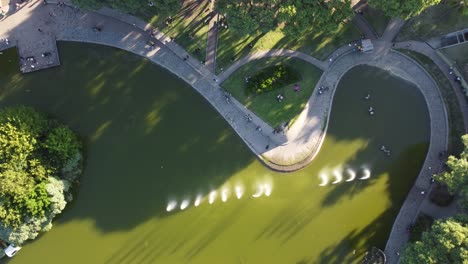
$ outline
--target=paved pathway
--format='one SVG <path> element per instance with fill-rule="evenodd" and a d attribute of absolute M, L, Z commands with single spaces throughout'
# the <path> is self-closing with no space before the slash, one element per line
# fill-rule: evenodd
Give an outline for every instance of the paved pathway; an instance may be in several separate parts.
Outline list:
<path fill-rule="evenodd" d="M 423 54 L 430 58 L 439 68 L 444 74 L 447 79 L 450 83 L 455 93 L 462 112 L 464 123 L 465 131 L 468 131 L 468 103 L 466 98 L 459 83 L 455 82 L 453 73 L 451 76 L 449 73 L 449 67 L 453 65 L 448 65 L 437 53 L 434 49 L 424 42 L 416 41 L 407 41 L 403 42 L 395 43 L 395 48 L 403 48 L 412 50 Z"/>
<path fill-rule="evenodd" d="M 322 126 L 331 106 L 331 96 L 322 96 L 318 100 L 316 94 L 312 95 L 305 109 L 294 124 L 285 135 L 271 134 L 273 129 L 235 100 L 227 96 L 219 89 L 218 82 L 223 80 L 244 63 L 256 58 L 267 56 L 293 56 L 306 60 L 322 69 L 327 70 L 330 64 L 339 65 L 334 62 L 350 48 L 346 47 L 334 53 L 327 62 L 320 61 L 299 52 L 280 50 L 256 53 L 240 60 L 218 78 L 197 62 L 190 59 L 183 64 L 180 59 L 186 56 L 185 51 L 158 31 L 155 38 L 161 42 L 153 50 L 144 44 L 151 37 L 140 29 L 152 29 L 149 25 L 138 19 L 109 9 L 99 10 L 100 14 L 80 11 L 69 7 L 58 7 L 54 5 L 36 6 L 28 12 L 28 16 L 22 15 L 26 21 L 43 20 L 50 12 L 54 12 L 53 20 L 50 24 L 50 30 L 54 32 L 59 40 L 65 40 L 91 42 L 114 46 L 127 50 L 146 57 L 166 68 L 189 83 L 207 99 L 225 118 L 258 157 L 275 169 L 286 171 L 294 170 L 306 165 L 317 152 L 323 139 L 325 130 Z M 326 71 L 317 85 L 335 86 L 340 77 L 336 72 L 336 66 L 330 70 Z M 17 32 L 14 28 L 18 21 L 9 26 L 7 18 L 2 24 L 7 24 L 1 29 L 10 28 L 0 33 L 14 37 Z M 98 23 L 103 30 L 99 33 L 93 32 L 92 29 Z M 372 59 L 379 56 L 359 54 L 360 58 Z M 251 122 L 246 119 L 248 115 L 254 117 Z M 255 130 L 258 126 L 262 128 L 263 133 Z M 355 60 L 356 64 L 363 63 Z M 233 104 L 226 104 L 227 100 Z M 21 11 L 17 15 L 21 17 Z"/>
<path fill-rule="evenodd" d="M 363 15 L 359 14 L 360 13 L 355 13 L 353 18 L 352 20 L 353 22 L 358 28 L 361 32 L 361 33 L 365 34 L 366 38 L 368 38 L 374 40 L 378 39 L 378 35 L 377 34 L 368 22 L 364 19 Z"/>
<path fill-rule="evenodd" d="M 145 30 L 153 30 L 146 22 L 110 9 L 102 9 L 97 13 L 81 11 L 70 7 L 58 7 L 54 5 L 38 5 L 36 0 L 30 8 L 21 10 L 0 22 L 0 38 L 11 38 L 10 46 L 23 37 L 20 25 L 33 24 L 48 21 L 47 28 L 55 34 L 58 40 L 88 42 L 112 46 L 126 50 L 147 58 L 172 72 L 191 85 L 222 115 L 255 154 L 272 168 L 285 171 L 294 170 L 306 165 L 318 152 L 325 136 L 329 116 L 334 92 L 341 76 L 354 66 L 361 64 L 368 64 L 388 70 L 394 74 L 415 83 L 420 89 L 428 105 L 431 123 L 431 134 L 429 150 L 423 168 L 431 167 L 435 171 L 440 170 L 439 151 L 446 149 L 448 132 L 447 116 L 439 91 L 434 82 L 424 70 L 410 59 L 398 53 L 390 51 L 391 43 L 403 23 L 397 20 L 390 23 L 381 41 L 375 41 L 376 52 L 367 54 L 349 52 L 352 47 L 342 47 L 331 55 L 326 62 L 320 61 L 299 52 L 280 50 L 253 54 L 240 60 L 218 77 L 214 75 L 205 67 L 195 60 L 190 59 L 184 62 L 182 58 L 186 56 L 186 51 L 158 31 L 153 39 Z M 304 110 L 290 129 L 284 135 L 271 133 L 272 129 L 265 123 L 233 98 L 225 94 L 218 84 L 237 68 L 249 61 L 265 56 L 286 56 L 293 56 L 307 61 L 326 71 L 317 84 L 330 87 L 329 92 L 317 97 L 318 89 L 315 89 Z M 392 229 L 386 251 L 389 256 L 389 263 L 394 263 L 398 260 L 392 257 L 395 250 L 399 250 L 405 241 L 401 239 L 408 219 L 412 220 L 423 200 L 420 190 L 428 190 L 430 173 L 423 169 L 402 208 Z M 96 33 L 91 29 L 98 24 L 102 27 L 102 32 Z M 152 48 L 146 44 L 150 38 L 157 44 Z M 252 121 L 247 120 L 246 115 L 252 116 Z M 261 133 L 256 129 L 258 125 L 262 128 Z M 5 44 L 0 49 L 6 48 Z"/>
<path fill-rule="evenodd" d="M 153 39 L 146 30 L 152 29 L 149 25 L 138 19 L 110 9 L 102 9 L 98 13 L 83 11 L 68 6 L 60 7 L 54 4 L 42 5 L 33 5 L 43 1 L 36 0 L 29 9 L 20 11 L 0 22 L 0 39 L 10 38 L 10 46 L 2 45 L 0 49 L 14 46 L 17 39 L 24 37 L 20 25 L 33 25 L 46 19 L 50 20 L 47 28 L 56 35 L 57 40 L 85 42 L 96 43 L 120 48 L 147 58 L 170 71 L 188 83 L 211 103 L 214 107 L 227 121 L 255 154 L 259 157 L 265 152 L 267 144 L 270 150 L 286 142 L 286 136 L 279 134 L 272 134 L 272 128 L 262 120 L 224 92 L 218 85 L 217 77 L 197 61 L 191 58 L 184 62 L 185 52 L 182 48 L 158 31 Z M 149 47 L 146 42 L 151 39 L 157 44 L 153 47 Z M 96 32 L 92 29 L 97 25 L 102 28 L 101 32 Z M 255 129 L 259 126 L 262 128 L 262 133 Z M 253 117 L 252 121 L 247 120 L 247 115 Z M 51 11 L 54 15 L 50 16 Z"/>
<path fill-rule="evenodd" d="M 392 43 L 406 22 L 407 21 L 397 18 L 392 18 L 388 24 L 382 36 L 382 40 L 388 43 Z"/>
<path fill-rule="evenodd" d="M 13 43 L 17 47 L 20 64 L 20 71 L 26 73 L 60 65 L 54 32 L 49 29 L 51 18 L 47 17 L 39 21 L 23 21 L 21 16 L 19 16 L 13 13 L 14 10 L 22 10 L 22 13 L 28 13 L 29 9 L 36 5 L 28 2 L 20 2 L 8 5 L 9 11 L 9 20 L 12 24 L 16 24 L 16 31 L 19 36 L 14 36 L 8 41 Z M 21 21 L 24 23 L 17 23 Z"/>
<path fill-rule="evenodd" d="M 402 206 L 393 226 L 388 240 L 386 245 L 385 252 L 387 256 L 388 263 L 399 263 L 399 257 L 395 252 L 401 252 L 408 241 L 408 237 L 406 233 L 406 227 L 415 221 L 420 212 L 436 217 L 446 217 L 452 215 L 456 210 L 455 204 L 448 208 L 440 208 L 430 202 L 428 195 L 421 195 L 421 190 L 426 193 L 430 193 L 431 188 L 427 186 L 430 182 L 430 178 L 433 174 L 441 172 L 443 162 L 433 159 L 428 166 L 426 157 L 426 161 L 416 183 L 411 190 Z M 445 74 L 457 96 L 463 116 L 464 121 L 465 131 L 468 132 L 468 106 L 464 94 L 462 93 L 458 83 L 454 82 L 453 76 L 448 74 L 448 70 L 449 66 L 439 56 L 435 50 L 430 47 L 427 43 L 416 41 L 407 41 L 394 44 L 396 48 L 404 48 L 419 52 L 429 57 L 441 70 Z M 426 186 L 421 185 L 426 181 Z M 440 137 L 446 140 L 449 140 L 445 137 Z M 431 109 L 431 104 L 427 106 Z M 431 138 L 433 133 L 431 129 Z"/>

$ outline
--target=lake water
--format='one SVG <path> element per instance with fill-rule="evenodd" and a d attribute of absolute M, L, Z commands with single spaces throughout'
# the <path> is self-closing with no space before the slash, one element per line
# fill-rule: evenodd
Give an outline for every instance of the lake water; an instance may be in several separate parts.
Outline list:
<path fill-rule="evenodd" d="M 14 264 L 45 263 L 49 264 L 100 263 L 302 263 L 357 263 L 371 246 L 384 247 L 394 219 L 424 160 L 429 140 L 429 121 L 427 108 L 422 95 L 414 86 L 381 70 L 366 66 L 355 67 L 343 77 L 335 96 L 327 137 L 318 156 L 309 166 L 297 172 L 286 174 L 271 171 L 262 165 L 214 109 L 188 85 L 163 69 L 137 56 L 111 48 L 88 44 L 60 43 L 61 67 L 25 75 L 19 74 L 16 50 L 9 50 L 0 55 L 0 106 L 19 104 L 31 105 L 60 119 L 73 128 L 86 142 L 86 166 L 76 198 L 55 222 L 52 230 L 24 247 L 9 263 Z M 320 186 L 322 175 L 333 180 L 344 171 L 343 182 Z M 259 193 L 258 186 L 264 186 L 269 196 L 251 197 Z M 380 149 L 382 144 L 391 150 L 391 156 L 385 155 Z M 345 182 L 351 177 L 346 168 L 356 172 L 356 180 Z M 166 212 L 170 201 L 178 203 L 174 210 Z M 198 206 L 193 206 L 197 196 L 203 197 Z M 371 178 L 360 180 L 365 173 L 367 168 Z M 371 117 L 367 109 L 372 106 L 376 113 Z M 363 99 L 369 92 L 370 100 Z"/>

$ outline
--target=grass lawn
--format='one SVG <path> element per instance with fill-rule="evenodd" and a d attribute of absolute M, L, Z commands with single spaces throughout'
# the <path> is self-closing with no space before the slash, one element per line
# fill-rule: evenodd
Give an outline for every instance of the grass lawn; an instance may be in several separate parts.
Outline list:
<path fill-rule="evenodd" d="M 294 120 L 296 116 L 300 113 L 305 106 L 313 91 L 317 82 L 322 74 L 321 70 L 310 64 L 301 60 L 292 58 L 265 58 L 246 64 L 230 76 L 226 81 L 222 83 L 222 87 L 228 91 L 238 100 L 274 128 L 286 121 Z M 256 96 L 247 94 L 245 78 L 252 75 L 261 69 L 277 64 L 285 64 L 291 67 L 300 73 L 302 80 L 296 83 L 300 86 L 300 91 L 296 93 L 293 89 L 295 83 L 290 84 L 270 92 Z M 277 102 L 276 97 L 279 94 L 284 94 L 284 99 L 281 103 Z"/>
<path fill-rule="evenodd" d="M 390 20 L 389 16 L 385 16 L 383 12 L 379 10 L 367 6 L 363 14 L 365 20 L 372 26 L 376 33 L 380 36 L 382 36 L 383 32 L 384 32 L 387 25 Z"/>
<path fill-rule="evenodd" d="M 170 25 L 166 26 L 165 21 L 165 17 L 152 16 L 149 14 L 137 14 L 141 17 L 170 37 L 175 37 L 175 42 L 184 47 L 186 51 L 199 60 L 205 60 L 206 54 L 207 35 L 209 28 L 208 24 L 204 23 L 205 19 L 209 18 L 209 12 L 205 11 L 209 8 L 209 1 L 204 1 L 200 3 L 196 0 L 188 0 L 190 1 L 185 1 L 183 6 L 176 15 L 172 17 L 173 21 Z"/>
<path fill-rule="evenodd" d="M 461 137 L 464 133 L 464 129 L 463 118 L 457 98 L 449 82 L 441 71 L 431 59 L 424 55 L 413 51 L 402 49 L 398 51 L 411 57 L 426 69 L 426 70 L 433 78 L 437 83 L 445 102 L 447 109 L 450 130 L 449 133 L 449 154 L 458 155 L 462 152 L 464 148 Z"/>
<path fill-rule="evenodd" d="M 232 62 L 250 53 L 258 50 L 281 49 L 288 49 L 301 51 L 322 60 L 326 59 L 333 51 L 351 41 L 359 38 L 360 33 L 351 22 L 345 25 L 341 25 L 335 32 L 322 32 L 316 30 L 304 33 L 303 35 L 292 38 L 288 38 L 282 33 L 280 29 L 263 34 L 259 34 L 250 36 L 238 36 L 229 30 L 221 31 L 218 37 L 217 60 L 217 73 L 222 68 L 227 68 Z M 254 47 L 248 47 L 251 42 Z"/>
<path fill-rule="evenodd" d="M 410 40 L 426 40 L 432 37 L 440 36 L 450 32 L 459 30 L 468 27 L 468 16 L 463 16 L 454 9 L 444 4 L 440 4 L 429 8 L 425 11 L 420 16 L 413 18 L 406 23 L 397 37 L 397 41 Z"/>
<path fill-rule="evenodd" d="M 457 68 L 459 69 L 465 80 L 468 80 L 468 43 L 464 43 L 459 45 L 439 50 L 443 53 L 451 60 L 456 62 Z"/>

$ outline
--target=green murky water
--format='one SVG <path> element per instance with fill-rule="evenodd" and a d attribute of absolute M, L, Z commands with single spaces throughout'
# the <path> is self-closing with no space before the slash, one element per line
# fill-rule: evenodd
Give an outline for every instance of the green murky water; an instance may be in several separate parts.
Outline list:
<path fill-rule="evenodd" d="M 26 103 L 60 118 L 76 130 L 87 142 L 87 161 L 79 192 L 72 203 L 54 224 L 54 228 L 34 242 L 26 245 L 9 263 L 16 264 L 29 263 L 66 264 L 83 263 L 326 263 L 357 263 L 370 246 L 384 247 L 393 220 L 421 166 L 428 146 L 429 130 L 428 113 L 422 96 L 415 87 L 378 69 L 358 66 L 345 75 L 336 94 L 328 134 L 320 153 L 312 164 L 299 172 L 282 174 L 270 171 L 259 163 L 221 117 L 190 87 L 164 70 L 136 56 L 107 47 L 70 43 L 60 43 L 62 67 L 26 75 L 19 74 L 15 50 L 0 55 L 0 106 Z M 319 173 L 331 176 L 336 168 L 339 172 L 347 168 L 357 172 L 357 178 L 362 177 L 362 165 L 370 169 L 370 179 L 346 182 L 348 174 L 341 183 L 320 187 Z M 252 197 L 262 183 L 272 187 L 270 196 Z M 166 208 L 169 201 L 178 201 L 177 209 L 167 213 Z M 210 190 L 218 190 L 218 195 L 211 205 L 208 200 Z M 384 143 L 393 153 L 388 157 L 378 149 Z M 194 199 L 200 193 L 204 198 L 198 207 L 194 207 Z M 180 210 L 183 199 L 190 200 L 188 208 Z M 243 197 L 236 199 L 235 186 L 243 192 Z M 371 117 L 368 113 L 369 106 L 375 107 L 375 115 Z M 362 98 L 368 93 L 372 94 L 370 101 Z"/>

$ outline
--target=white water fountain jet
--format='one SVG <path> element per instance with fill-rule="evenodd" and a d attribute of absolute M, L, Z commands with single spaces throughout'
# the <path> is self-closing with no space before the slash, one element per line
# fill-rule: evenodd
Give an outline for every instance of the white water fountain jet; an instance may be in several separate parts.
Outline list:
<path fill-rule="evenodd" d="M 210 205 L 213 204 L 217 196 L 217 191 L 214 190 L 210 192 L 209 195 L 209 203 Z"/>
<path fill-rule="evenodd" d="M 190 199 L 185 199 L 181 202 L 180 207 L 181 208 L 179 209 L 184 210 L 190 205 Z"/>
<path fill-rule="evenodd" d="M 268 198 L 271 195 L 272 191 L 272 184 L 270 183 L 266 183 L 264 184 L 263 185 L 264 193 Z"/>
<path fill-rule="evenodd" d="M 244 187 L 240 185 L 236 185 L 235 188 L 235 192 L 237 199 L 243 198 L 242 197 L 244 193 Z"/>
<path fill-rule="evenodd" d="M 369 179 L 371 175 L 371 172 L 369 168 L 363 167 L 363 176 L 358 179 L 362 180 Z"/>
<path fill-rule="evenodd" d="M 353 170 L 349 168 L 347 168 L 346 171 L 349 176 L 349 177 L 346 181 L 346 182 L 350 182 L 354 180 L 356 177 L 356 172 Z"/>
<path fill-rule="evenodd" d="M 264 186 L 262 185 L 257 185 L 257 190 L 252 196 L 253 198 L 257 198 L 261 196 L 262 196 L 262 195 L 264 192 Z"/>
<path fill-rule="evenodd" d="M 333 174 L 335 177 L 335 181 L 332 182 L 332 184 L 336 184 L 342 181 L 343 175 L 341 171 L 340 172 L 339 168 L 337 168 L 333 170 Z"/>
<path fill-rule="evenodd" d="M 195 207 L 198 207 L 201 203 L 202 199 L 202 195 L 200 194 L 198 194 L 195 199 L 194 204 Z"/>
<path fill-rule="evenodd" d="M 227 187 L 223 188 L 221 192 L 221 196 L 222 202 L 226 202 L 228 198 L 229 194 L 229 191 Z"/>
<path fill-rule="evenodd" d="M 328 173 L 322 170 L 319 174 L 319 177 L 321 181 L 319 185 L 320 186 L 327 186 L 328 182 Z"/>
<path fill-rule="evenodd" d="M 167 213 L 168 212 L 170 212 L 175 209 L 177 205 L 177 201 L 173 200 L 171 202 L 170 200 L 166 208 Z"/>
<path fill-rule="evenodd" d="M 327 185 L 329 180 L 328 177 L 328 176 L 326 172 L 322 172 L 319 174 L 320 180 L 321 178 L 321 184 L 320 182 L 319 186 L 325 186 Z"/>

